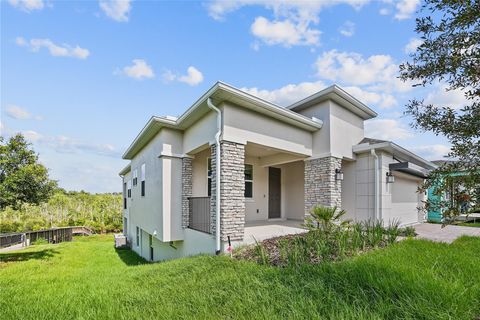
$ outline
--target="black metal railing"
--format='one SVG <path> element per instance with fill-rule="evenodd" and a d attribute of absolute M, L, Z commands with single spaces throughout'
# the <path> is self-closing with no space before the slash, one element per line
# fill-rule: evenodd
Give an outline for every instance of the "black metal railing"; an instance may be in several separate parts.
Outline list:
<path fill-rule="evenodd" d="M 6 247 L 17 244 L 22 243 L 26 245 L 31 244 L 37 240 L 43 239 L 50 243 L 58 243 L 66 241 L 72 241 L 72 236 L 75 231 L 73 230 L 79 231 L 76 233 L 86 233 L 77 230 L 80 228 L 89 229 L 84 227 L 73 226 L 75 227 L 64 227 L 41 230 L 33 231 L 28 231 L 21 233 L 10 233 L 0 234 L 0 248 Z"/>
<path fill-rule="evenodd" d="M 189 197 L 189 223 L 188 227 L 191 229 L 211 234 L 211 226 L 210 203 L 210 197 Z"/>

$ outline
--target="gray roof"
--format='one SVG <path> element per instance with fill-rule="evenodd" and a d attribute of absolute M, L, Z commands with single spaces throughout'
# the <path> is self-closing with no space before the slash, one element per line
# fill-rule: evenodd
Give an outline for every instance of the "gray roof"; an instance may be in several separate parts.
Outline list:
<path fill-rule="evenodd" d="M 389 142 L 389 141 L 384 140 L 376 139 L 365 137 L 358 143 L 361 144 L 367 143 L 369 144 L 373 144 Z"/>
<path fill-rule="evenodd" d="M 437 166 L 441 166 L 445 164 L 452 163 L 456 162 L 453 160 L 432 160 L 431 162 L 437 165 Z"/>

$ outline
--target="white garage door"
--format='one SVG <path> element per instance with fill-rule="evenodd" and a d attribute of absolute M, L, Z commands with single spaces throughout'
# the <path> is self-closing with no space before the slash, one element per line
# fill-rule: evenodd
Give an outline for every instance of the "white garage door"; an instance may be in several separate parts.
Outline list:
<path fill-rule="evenodd" d="M 399 220 L 402 225 L 417 223 L 419 222 L 419 216 L 417 207 L 419 206 L 419 196 L 417 192 L 418 184 L 416 180 L 405 179 L 405 178 L 396 176 L 395 181 L 392 185 L 392 208 L 391 217 L 395 219 Z"/>

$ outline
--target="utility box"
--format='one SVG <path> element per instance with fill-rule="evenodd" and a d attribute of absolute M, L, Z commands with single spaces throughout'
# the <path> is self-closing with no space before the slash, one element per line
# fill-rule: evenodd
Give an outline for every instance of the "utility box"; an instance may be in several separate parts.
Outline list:
<path fill-rule="evenodd" d="M 121 234 L 114 234 L 115 246 L 115 248 L 127 248 L 128 246 L 127 242 L 127 238 L 125 235 Z"/>

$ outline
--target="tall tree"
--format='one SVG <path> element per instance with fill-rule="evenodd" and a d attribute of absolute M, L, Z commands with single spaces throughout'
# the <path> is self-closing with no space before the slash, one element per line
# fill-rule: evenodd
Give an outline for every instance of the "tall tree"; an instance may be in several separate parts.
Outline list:
<path fill-rule="evenodd" d="M 38 155 L 32 150 L 30 145 L 21 134 L 17 134 L 9 139 L 7 143 L 2 136 L 0 139 L 0 209 L 10 206 L 18 210 L 24 203 L 39 204 L 46 201 L 52 194 L 56 186 L 56 182 L 49 179 L 48 175 L 48 171 L 43 165 L 38 162 Z"/>
<path fill-rule="evenodd" d="M 480 174 L 480 0 L 425 0 L 419 12 L 419 16 L 416 20 L 416 30 L 423 42 L 411 56 L 411 61 L 400 65 L 400 78 L 404 81 L 413 81 L 415 86 L 427 86 L 445 84 L 448 90 L 462 90 L 468 103 L 460 109 L 455 106 L 426 104 L 423 100 L 413 99 L 406 105 L 406 114 L 412 116 L 414 128 L 445 136 L 450 142 L 452 147 L 448 157 L 456 161 L 449 161 L 432 172 L 423 189 L 435 186 L 438 194 L 453 190 L 452 183 L 457 186 L 456 198 L 447 201 L 427 202 L 426 208 L 443 209 L 446 215 L 454 217 L 460 213 L 462 204 L 468 201 L 479 206 Z M 464 172 L 460 176 L 457 172 Z"/>

